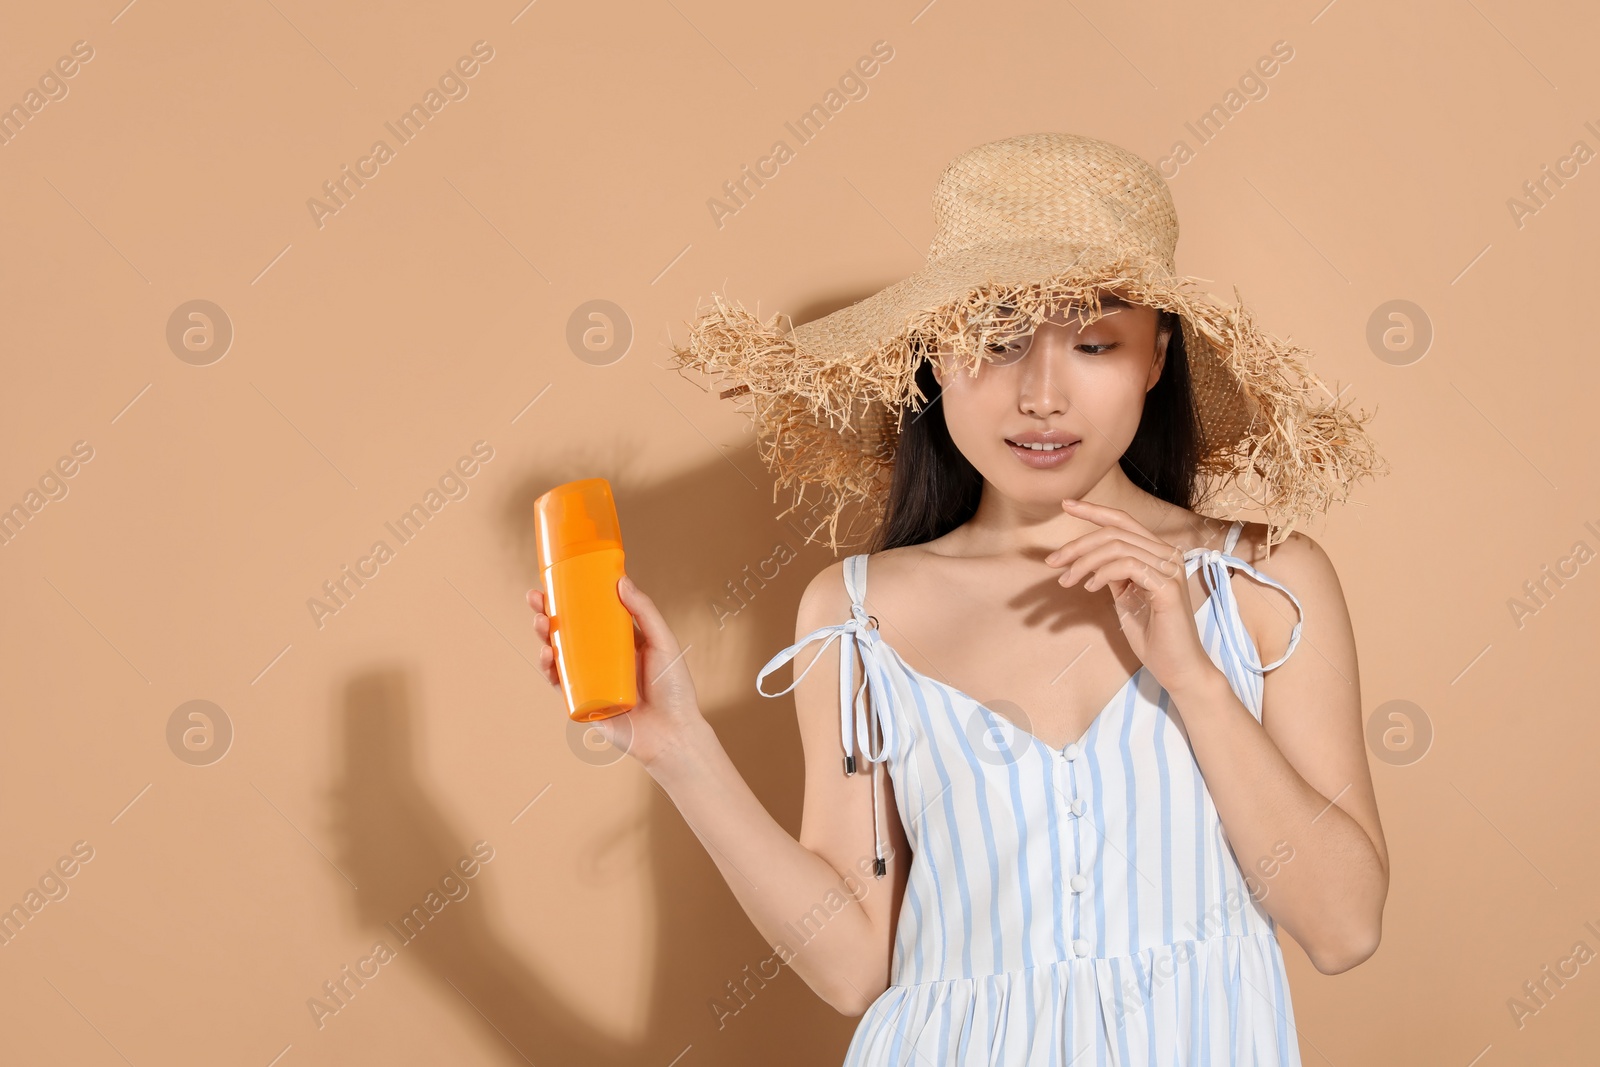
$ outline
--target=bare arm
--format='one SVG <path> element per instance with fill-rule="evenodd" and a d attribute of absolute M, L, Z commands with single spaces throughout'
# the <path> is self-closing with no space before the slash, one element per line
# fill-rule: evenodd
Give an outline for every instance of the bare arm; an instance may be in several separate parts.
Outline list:
<path fill-rule="evenodd" d="M 1389 879 L 1388 858 L 1365 750 L 1355 643 L 1343 593 L 1331 561 L 1314 540 L 1295 532 L 1258 569 L 1296 592 L 1305 614 L 1300 643 L 1290 658 L 1264 676 L 1262 721 L 1258 723 L 1218 670 L 1172 693 L 1230 842 L 1255 898 L 1296 939 L 1321 973 L 1334 974 L 1358 965 L 1377 949 Z M 1260 635 L 1262 663 L 1271 663 L 1284 653 L 1295 616 L 1293 604 L 1284 595 L 1241 574 L 1232 579 L 1247 627 Z"/>
<path fill-rule="evenodd" d="M 625 716 L 631 721 L 627 747 L 668 795 L 705 847 L 752 922 L 784 961 L 825 1001 L 845 1015 L 860 1015 L 887 985 L 893 915 L 904 887 L 903 861 L 908 858 L 885 775 L 879 810 L 886 809 L 891 850 L 883 879 L 872 875 L 873 844 L 870 772 L 844 776 L 839 731 L 839 643 L 815 642 L 797 652 L 793 668 L 805 675 L 794 690 L 807 773 L 801 838 L 798 842 L 770 815 L 738 771 L 699 708 L 677 640 L 650 599 L 624 581 L 618 594 L 640 626 L 636 638 L 641 658 L 641 704 Z M 816 577 L 802 596 L 795 638 L 851 617 L 840 564 L 836 562 Z M 547 644 L 540 657 L 548 679 L 556 680 L 553 653 L 548 650 L 548 617 L 540 614 L 536 625 Z M 529 603 L 541 612 L 543 595 L 531 590 Z"/>

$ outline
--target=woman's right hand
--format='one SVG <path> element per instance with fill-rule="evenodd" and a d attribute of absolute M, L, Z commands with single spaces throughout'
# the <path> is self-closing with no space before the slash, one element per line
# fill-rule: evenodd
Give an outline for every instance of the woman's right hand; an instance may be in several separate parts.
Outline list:
<path fill-rule="evenodd" d="M 677 639 L 651 599 L 625 575 L 618 583 L 618 598 L 633 618 L 639 702 L 631 711 L 587 724 L 600 729 L 608 741 L 649 767 L 664 755 L 687 743 L 696 730 L 706 725 L 698 705 L 694 684 Z M 545 592 L 536 588 L 527 591 L 527 601 L 535 613 L 535 629 L 540 638 L 539 667 L 552 687 L 561 688 L 561 678 L 550 635 L 550 617 L 545 611 Z"/>

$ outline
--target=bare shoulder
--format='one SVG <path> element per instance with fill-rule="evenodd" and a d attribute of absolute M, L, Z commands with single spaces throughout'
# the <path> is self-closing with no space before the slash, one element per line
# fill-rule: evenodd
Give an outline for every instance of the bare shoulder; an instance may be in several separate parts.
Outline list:
<path fill-rule="evenodd" d="M 928 542 L 894 547 L 868 555 L 865 572 L 864 593 L 867 605 L 876 603 L 885 607 L 902 602 L 896 591 L 905 589 L 915 572 L 926 564 L 940 562 L 933 557 L 948 558 L 938 551 L 943 538 Z M 848 592 L 844 587 L 841 562 L 838 576 L 844 613 L 848 616 L 850 605 Z"/>
<path fill-rule="evenodd" d="M 1243 558 L 1259 571 L 1270 576 L 1299 593 L 1297 585 L 1312 590 L 1317 588 L 1338 587 L 1338 577 L 1331 557 L 1315 539 L 1302 531 L 1291 531 L 1286 539 L 1268 550 L 1266 524 L 1248 521 L 1244 526 L 1233 554 Z"/>
<path fill-rule="evenodd" d="M 852 617 L 852 604 L 850 591 L 845 578 L 847 562 L 853 557 L 847 555 L 831 561 L 812 577 L 802 593 L 796 614 L 795 637 L 797 643 L 819 629 L 848 622 Z M 875 591 L 881 593 L 899 584 L 894 571 L 899 569 L 905 556 L 919 551 L 921 546 L 906 546 L 871 554 L 868 559 L 871 589 L 865 591 L 869 595 Z M 820 650 L 803 650 L 796 658 L 796 669 L 804 672 L 812 657 L 820 654 Z"/>
<path fill-rule="evenodd" d="M 844 556 L 828 563 L 809 582 L 802 594 L 797 612 L 796 640 L 820 627 L 839 624 L 851 619 L 851 598 L 845 578 L 845 568 L 850 556 Z M 879 591 L 895 583 L 894 573 L 898 568 L 900 559 L 905 553 L 915 551 L 918 545 L 871 554 L 868 560 L 872 586 Z"/>
<path fill-rule="evenodd" d="M 797 609 L 796 640 L 817 628 L 845 621 L 850 616 L 850 600 L 844 577 L 845 558 L 831 561 L 811 579 L 803 592 Z"/>

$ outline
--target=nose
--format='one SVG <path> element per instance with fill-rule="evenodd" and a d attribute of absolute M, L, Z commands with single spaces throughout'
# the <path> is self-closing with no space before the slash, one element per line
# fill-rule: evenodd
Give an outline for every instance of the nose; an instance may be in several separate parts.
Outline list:
<path fill-rule="evenodd" d="M 1061 361 L 1054 357 L 1055 345 L 1043 335 L 1048 327 L 1041 327 L 1025 355 L 1018 362 L 1018 405 L 1021 412 L 1037 418 L 1045 418 L 1066 413 L 1071 407 L 1066 393 L 1065 369 Z"/>

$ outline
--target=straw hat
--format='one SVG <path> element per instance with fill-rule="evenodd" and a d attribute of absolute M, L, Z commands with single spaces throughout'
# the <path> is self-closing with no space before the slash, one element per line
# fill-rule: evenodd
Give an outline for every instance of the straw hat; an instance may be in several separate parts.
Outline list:
<path fill-rule="evenodd" d="M 924 269 L 846 308 L 788 330 L 714 294 L 711 308 L 699 311 L 684 344 L 672 346 L 672 366 L 696 369 L 733 384 L 720 397 L 748 397 L 761 458 L 781 486 L 795 490 L 793 510 L 804 503 L 807 487 L 819 487 L 830 510 L 808 537 L 826 524 L 830 550 L 838 553 L 837 523 L 844 508 L 857 503 L 874 526 L 881 521 L 904 412 L 920 412 L 926 399 L 913 379 L 931 344 L 971 375 L 987 357 L 984 345 L 1036 327 L 1056 309 L 1071 305 L 1085 324 L 1100 316 L 1100 290 L 1115 288 L 1133 302 L 1178 313 L 1190 369 L 1202 439 L 1197 509 L 1228 487 L 1265 512 L 1270 545 L 1281 543 L 1298 522 L 1346 497 L 1355 479 L 1388 472 L 1363 428 L 1370 414 L 1350 412 L 1307 366 L 1310 352 L 1262 331 L 1242 302 L 1227 307 L 1195 287 L 1197 279 L 1175 275 L 1174 254 L 1180 227 L 1166 182 L 1144 159 L 1105 141 L 1061 132 L 1006 137 L 965 151 L 942 170 L 933 197 L 935 232 Z"/>

